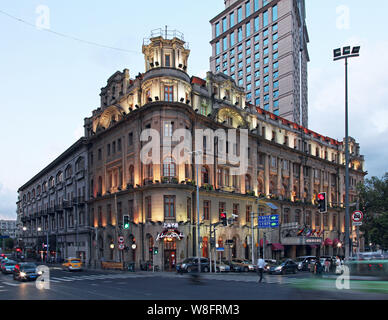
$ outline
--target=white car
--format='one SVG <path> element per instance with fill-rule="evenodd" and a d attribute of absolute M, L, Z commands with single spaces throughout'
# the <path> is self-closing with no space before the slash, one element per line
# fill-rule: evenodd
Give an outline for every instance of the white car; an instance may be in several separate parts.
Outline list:
<path fill-rule="evenodd" d="M 229 272 L 230 270 L 230 266 L 223 263 L 218 263 L 217 261 L 216 266 L 216 271 L 219 272 Z"/>

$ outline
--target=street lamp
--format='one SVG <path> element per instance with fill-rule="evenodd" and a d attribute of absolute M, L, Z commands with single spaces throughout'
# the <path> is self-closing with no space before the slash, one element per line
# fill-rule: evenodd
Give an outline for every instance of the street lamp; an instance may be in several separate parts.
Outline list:
<path fill-rule="evenodd" d="M 196 160 L 196 188 L 197 216 L 197 247 L 198 267 L 198 272 L 201 272 L 200 263 L 200 221 L 199 202 L 199 188 L 198 169 L 199 165 Z M 202 150 L 196 150 L 198 151 L 187 152 L 190 154 L 197 154 L 197 153 L 202 156 L 203 152 Z"/>
<path fill-rule="evenodd" d="M 349 197 L 349 156 L 348 121 L 348 59 L 354 57 L 358 57 L 360 50 L 360 46 L 354 46 L 351 51 L 351 47 L 347 46 L 342 48 L 334 49 L 334 61 L 336 61 L 344 59 L 345 61 L 345 156 L 346 160 L 345 167 L 346 165 L 345 172 L 345 259 L 349 259 L 350 247 L 350 229 Z"/>

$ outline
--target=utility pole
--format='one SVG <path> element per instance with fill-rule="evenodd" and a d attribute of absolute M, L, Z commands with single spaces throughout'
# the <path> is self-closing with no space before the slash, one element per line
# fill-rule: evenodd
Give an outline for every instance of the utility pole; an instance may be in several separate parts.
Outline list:
<path fill-rule="evenodd" d="M 256 264 L 253 262 L 255 262 L 254 257 L 254 213 L 252 210 L 251 215 L 251 250 L 252 260 L 252 264 Z"/>

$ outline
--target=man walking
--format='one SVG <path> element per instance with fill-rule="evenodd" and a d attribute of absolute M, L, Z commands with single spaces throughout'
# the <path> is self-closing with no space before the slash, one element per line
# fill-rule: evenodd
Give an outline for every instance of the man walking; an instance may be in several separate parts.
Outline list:
<path fill-rule="evenodd" d="M 260 277 L 259 282 L 260 283 L 262 282 L 264 269 L 265 263 L 264 259 L 259 258 L 258 261 L 257 265 L 258 269 L 259 277 Z"/>

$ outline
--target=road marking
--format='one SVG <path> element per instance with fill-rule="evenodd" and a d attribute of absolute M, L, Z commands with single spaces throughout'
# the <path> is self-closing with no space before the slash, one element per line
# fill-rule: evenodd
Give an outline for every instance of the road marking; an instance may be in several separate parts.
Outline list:
<path fill-rule="evenodd" d="M 20 284 L 5 282 L 1 282 L 4 284 L 11 286 L 20 286 Z"/>
<path fill-rule="evenodd" d="M 68 282 L 72 281 L 72 280 L 60 278 L 54 277 L 50 278 L 52 279 L 62 281 L 67 281 Z"/>

